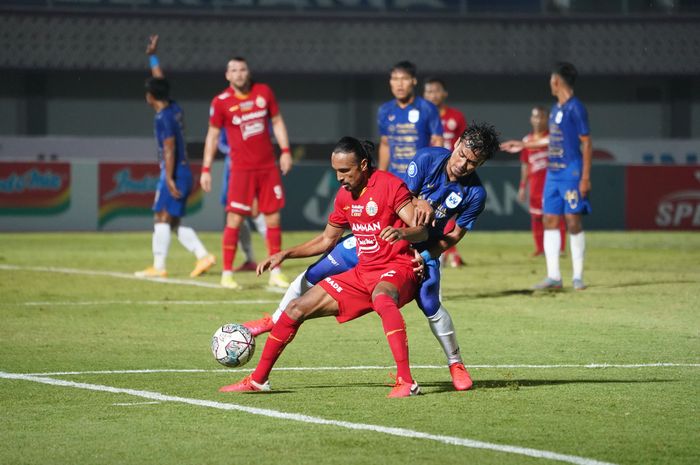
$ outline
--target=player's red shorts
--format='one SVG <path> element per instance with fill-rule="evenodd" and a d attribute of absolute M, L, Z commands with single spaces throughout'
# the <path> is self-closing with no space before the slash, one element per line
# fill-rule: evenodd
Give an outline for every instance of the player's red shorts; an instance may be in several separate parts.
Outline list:
<path fill-rule="evenodd" d="M 281 210 L 285 204 L 285 197 L 280 174 L 277 166 L 268 168 L 252 170 L 232 169 L 228 187 L 226 211 L 248 216 L 252 214 L 254 198 L 258 200 L 258 209 L 261 213 L 268 214 Z"/>
<path fill-rule="evenodd" d="M 539 216 L 543 216 L 543 195 L 544 185 L 546 178 L 546 170 L 541 174 L 537 173 L 529 177 L 529 211 L 531 215 Z"/>
<path fill-rule="evenodd" d="M 377 284 L 381 281 L 389 282 L 399 290 L 399 308 L 413 300 L 418 284 L 418 280 L 411 266 L 397 263 L 392 263 L 379 268 L 358 266 L 343 273 L 326 278 L 318 283 L 339 304 L 339 314 L 335 317 L 339 323 L 350 321 L 373 311 L 372 302 L 372 293 Z"/>

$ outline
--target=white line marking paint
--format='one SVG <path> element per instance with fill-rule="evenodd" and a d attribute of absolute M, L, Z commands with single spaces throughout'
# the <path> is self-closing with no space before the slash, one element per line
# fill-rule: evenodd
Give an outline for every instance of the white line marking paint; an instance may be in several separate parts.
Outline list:
<path fill-rule="evenodd" d="M 51 302 L 49 301 L 25 302 L 21 305 L 30 306 L 93 306 L 121 304 L 132 305 L 239 305 L 262 304 L 275 304 L 279 302 L 275 300 L 218 300 L 206 301 L 182 300 L 176 301 L 164 300 L 142 301 L 120 300 L 107 300 L 103 301 L 67 301 Z"/>
<path fill-rule="evenodd" d="M 164 284 L 175 284 L 218 289 L 226 289 L 219 285 L 214 283 L 191 280 L 167 278 L 147 278 L 137 277 L 132 274 L 127 273 L 93 270 L 78 269 L 55 267 L 38 267 L 28 266 L 4 265 L 0 265 L 0 270 L 11 270 L 30 271 L 60 273 L 94 276 L 103 276 L 152 282 Z"/>
<path fill-rule="evenodd" d="M 572 364 L 550 365 L 464 365 L 468 368 L 487 369 L 546 369 L 569 368 L 594 369 L 611 369 L 655 368 L 678 367 L 698 368 L 700 364 L 686 363 L 658 363 L 636 364 L 613 364 L 603 363 L 599 364 L 576 365 Z M 116 374 L 143 374 L 166 373 L 218 373 L 225 374 L 250 372 L 254 369 L 152 369 L 118 370 L 80 371 L 47 372 L 41 373 L 26 373 L 25 376 L 50 376 Z M 274 371 L 335 371 L 358 370 L 395 370 L 395 366 L 347 366 L 345 367 L 275 367 Z M 447 365 L 411 365 L 411 369 L 446 369 Z"/>
<path fill-rule="evenodd" d="M 278 419 L 319 425 L 332 426 L 354 430 L 375 432 L 399 437 L 429 440 L 451 445 L 469 448 L 488 450 L 581 465 L 613 465 L 609 463 L 583 457 L 561 454 L 553 452 L 516 446 L 498 444 L 463 438 L 432 434 L 401 428 L 333 420 L 293 413 L 289 413 L 268 409 L 249 407 L 241 405 L 166 395 L 156 392 L 113 387 L 111 386 L 72 382 L 44 377 L 37 377 L 19 374 L 0 372 L 0 378 L 35 382 L 49 385 L 67 387 L 135 396 L 162 402 L 174 402 L 229 411 L 236 411 Z"/>
<path fill-rule="evenodd" d="M 158 401 L 152 401 L 148 402 L 142 402 L 122 403 L 114 403 L 111 405 L 116 406 L 129 406 L 148 405 L 152 405 L 159 404 L 162 402 Z"/>

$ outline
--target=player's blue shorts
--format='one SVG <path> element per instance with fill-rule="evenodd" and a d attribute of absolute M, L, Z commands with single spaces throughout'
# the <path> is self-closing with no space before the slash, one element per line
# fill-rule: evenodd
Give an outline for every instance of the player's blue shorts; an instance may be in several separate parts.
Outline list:
<path fill-rule="evenodd" d="M 178 199 L 173 198 L 168 190 L 164 172 L 161 172 L 161 176 L 159 180 L 152 209 L 155 213 L 166 210 L 171 217 L 181 217 L 185 216 L 187 198 L 190 194 L 193 184 L 193 179 L 189 167 L 182 168 L 178 167 L 175 183 L 182 196 Z"/>
<path fill-rule="evenodd" d="M 332 251 L 323 256 L 306 270 L 305 278 L 310 284 L 314 285 L 327 277 L 342 273 L 356 266 L 358 262 L 355 237 L 349 234 L 341 239 Z M 417 299 L 418 305 L 427 317 L 434 315 L 440 307 L 440 266 L 439 259 L 431 259 L 426 264 L 426 276 L 419 288 Z"/>
<path fill-rule="evenodd" d="M 543 213 L 551 215 L 574 214 L 587 214 L 591 213 L 591 207 L 589 199 L 581 197 L 579 189 L 579 180 L 550 180 L 549 175 L 545 182 L 543 194 Z"/>

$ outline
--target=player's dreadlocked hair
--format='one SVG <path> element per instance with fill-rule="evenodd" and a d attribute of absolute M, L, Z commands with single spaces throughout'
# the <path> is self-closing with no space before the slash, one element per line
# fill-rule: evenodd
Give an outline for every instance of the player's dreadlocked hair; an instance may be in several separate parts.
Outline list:
<path fill-rule="evenodd" d="M 499 149 L 500 144 L 499 135 L 493 126 L 487 123 L 482 123 L 472 122 L 459 138 L 480 158 L 485 161 L 491 158 Z"/>
<path fill-rule="evenodd" d="M 361 141 L 353 137 L 345 136 L 338 141 L 333 149 L 333 153 L 354 153 L 357 158 L 359 164 L 363 159 L 367 160 L 369 168 L 372 168 L 373 162 L 372 156 L 375 148 L 375 146 L 372 142 L 365 140 L 366 141 Z"/>

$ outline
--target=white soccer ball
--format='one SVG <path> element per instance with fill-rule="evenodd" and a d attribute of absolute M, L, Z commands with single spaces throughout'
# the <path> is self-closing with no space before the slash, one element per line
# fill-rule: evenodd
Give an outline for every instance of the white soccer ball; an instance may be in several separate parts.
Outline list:
<path fill-rule="evenodd" d="M 239 324 L 230 323 L 232 324 L 226 324 L 217 329 L 212 338 L 211 349 L 214 357 L 219 363 L 228 367 L 237 367 L 245 365 L 253 356 L 255 348 L 255 339 L 248 328 Z"/>

